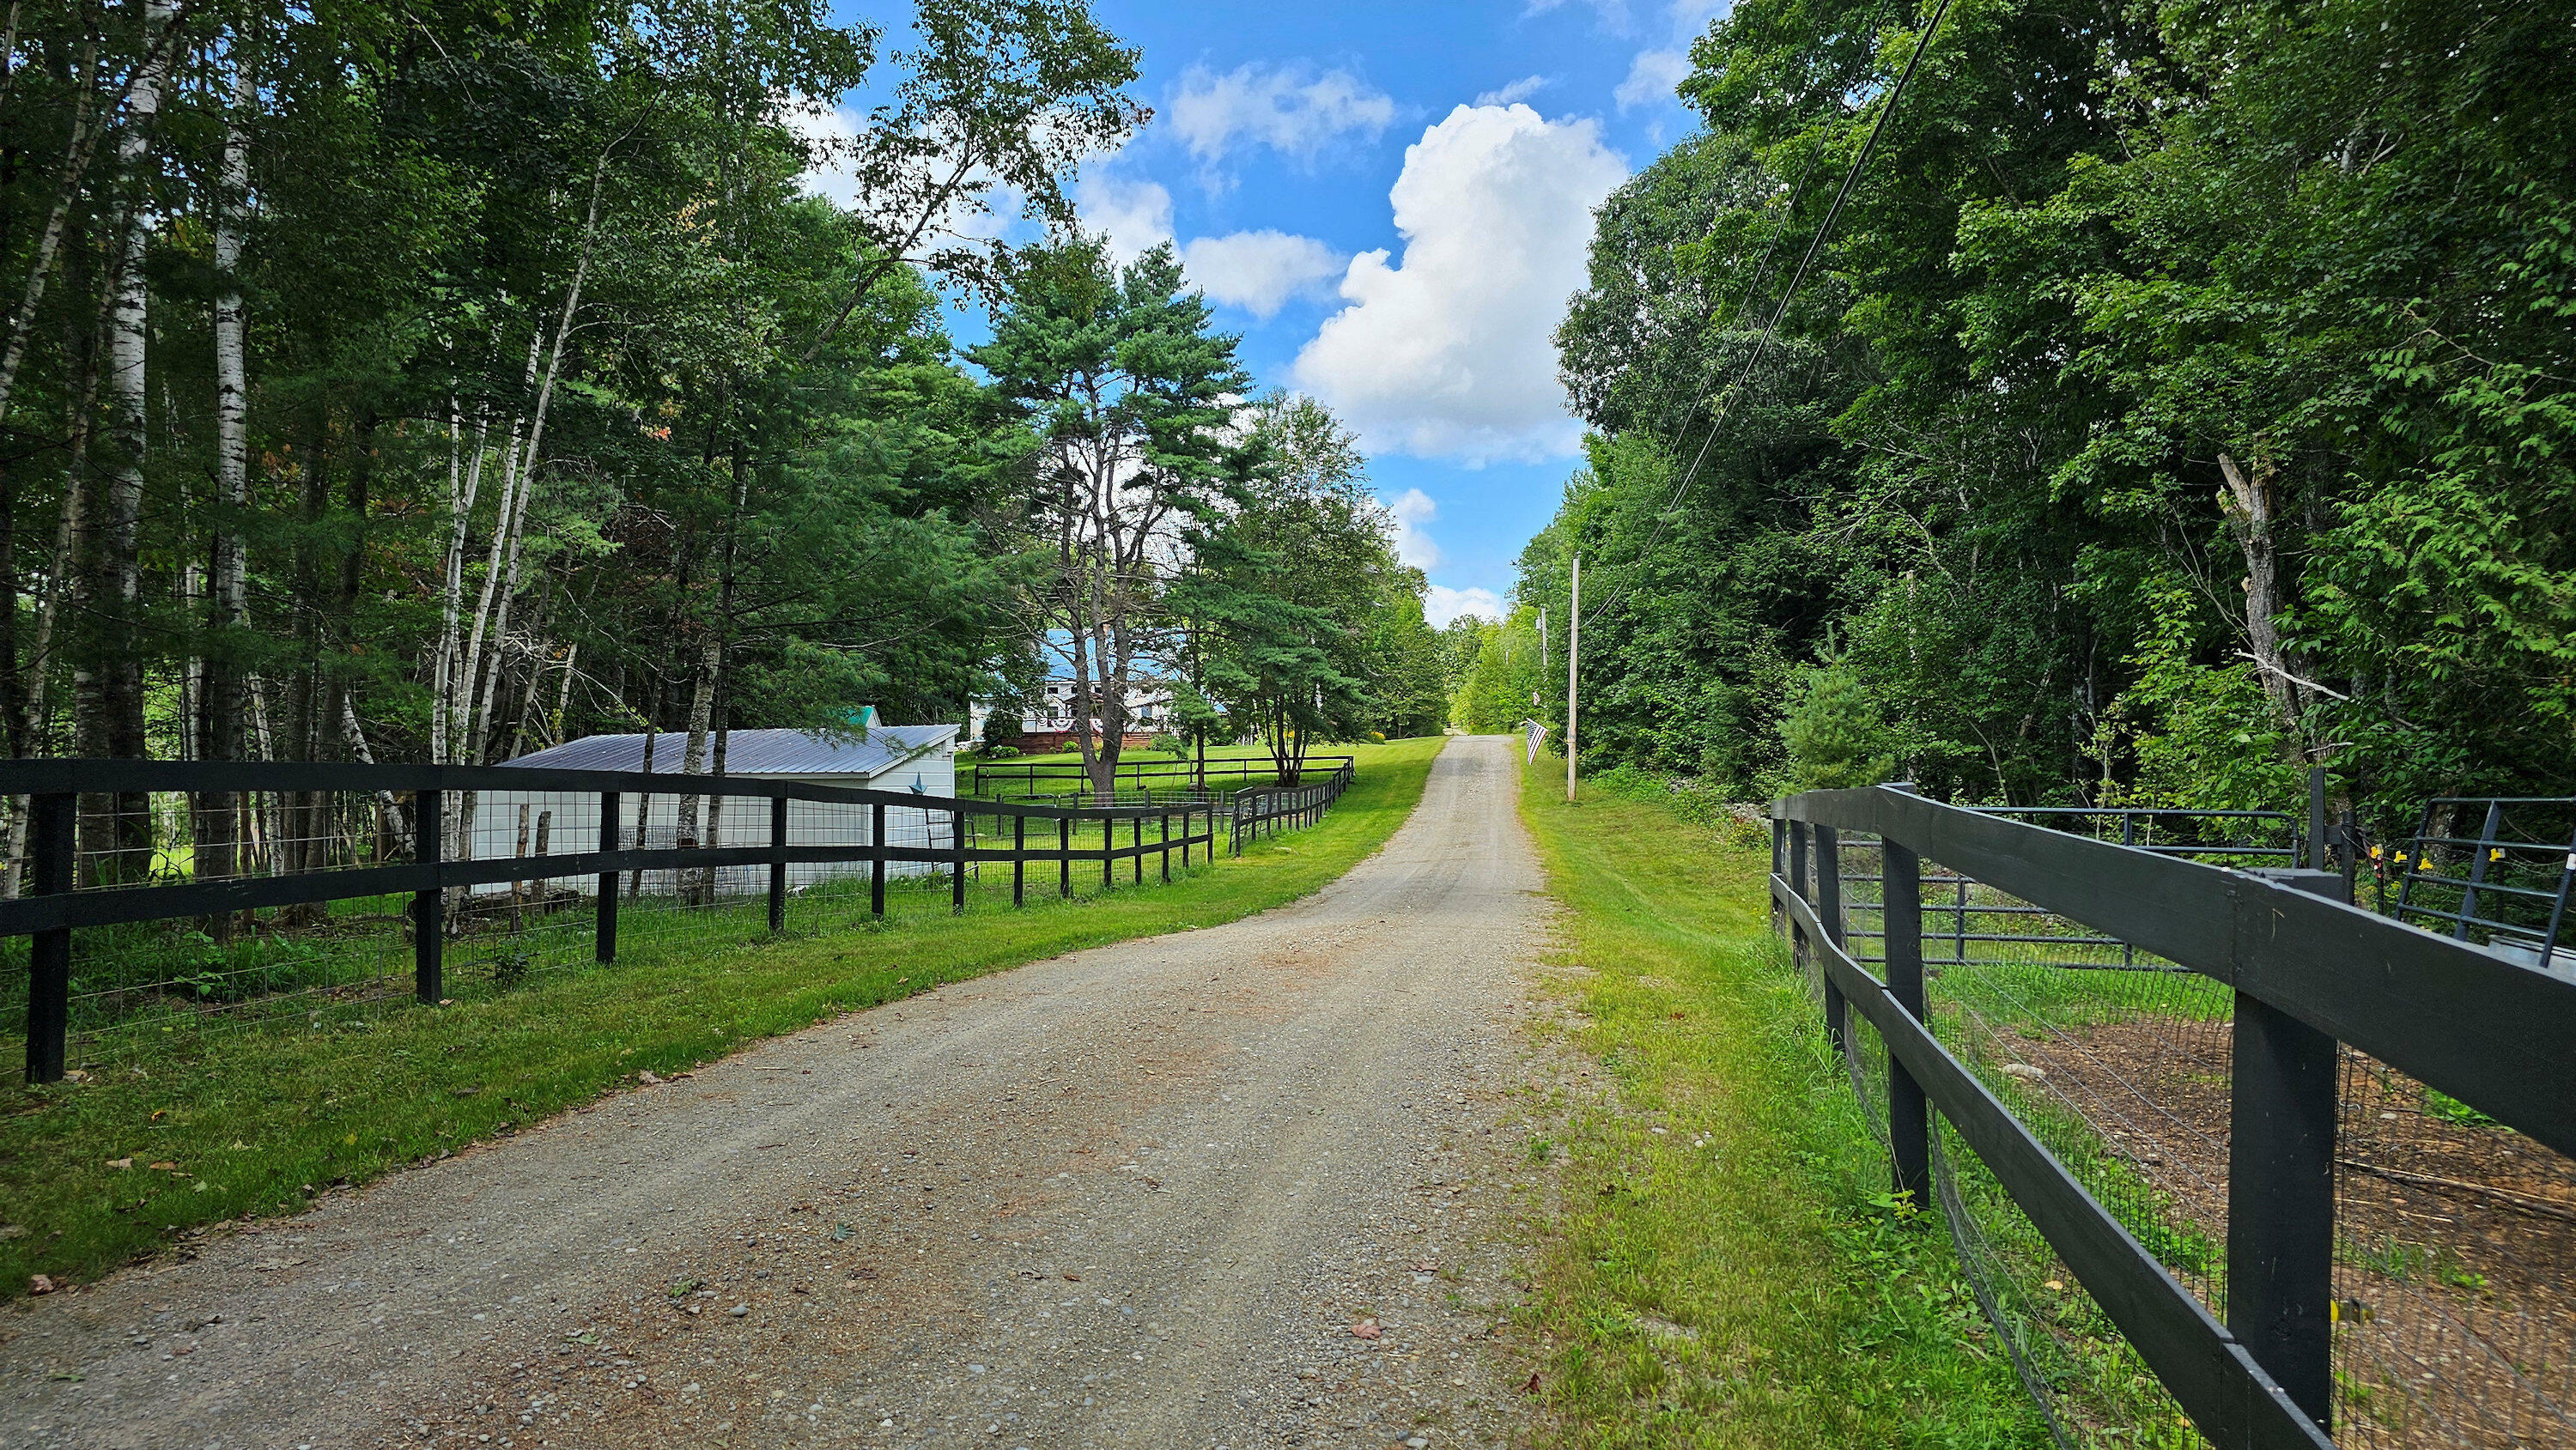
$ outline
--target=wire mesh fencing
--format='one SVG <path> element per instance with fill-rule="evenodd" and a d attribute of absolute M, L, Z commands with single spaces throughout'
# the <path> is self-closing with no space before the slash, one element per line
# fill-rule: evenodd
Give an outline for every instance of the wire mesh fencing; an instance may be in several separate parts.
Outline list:
<path fill-rule="evenodd" d="M 2337 1045 L 2333 1191 L 2332 1432 L 2338 1443 L 2368 1447 L 2576 1445 L 2576 1312 L 2564 1291 L 2576 1243 L 2576 1163 L 2347 1045 Z M 2237 996 L 2226 984 L 1927 858 L 1918 878 L 1923 1017 L 1933 1034 L 2175 1282 L 2220 1322 L 2229 1322 L 2229 1222 Z M 1932 1193 L 1975 1294 L 2062 1445 L 2203 1445 L 2203 1433 L 1954 1123 L 1937 1113 L 1930 1143 Z M 1865 969 L 1886 977 L 1885 852 L 1878 838 L 1847 832 L 1831 855 L 1783 849 L 1783 876 L 1811 902 L 1838 905 L 1847 951 Z M 2060 819 L 2089 835 L 2240 870 L 2291 864 L 2300 848 L 2285 818 L 2250 813 L 2196 820 Z M 1839 1040 L 1853 1082 L 1883 1143 L 1887 1137 L 1887 1048 L 1865 1024 L 1846 1019 Z M 1831 1007 L 1819 949 L 1800 956 L 1812 993 Z"/>

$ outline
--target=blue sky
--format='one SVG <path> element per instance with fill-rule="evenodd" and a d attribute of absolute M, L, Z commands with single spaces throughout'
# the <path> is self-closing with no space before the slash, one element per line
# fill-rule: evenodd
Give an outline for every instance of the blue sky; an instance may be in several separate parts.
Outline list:
<path fill-rule="evenodd" d="M 1262 384 L 1321 397 L 1361 432 L 1378 490 L 1400 517 L 1407 553 L 1429 573 L 1435 622 L 1463 608 L 1491 613 L 1523 542 L 1549 519 L 1576 458 L 1579 430 L 1564 411 L 1547 336 L 1581 276 L 1591 206 L 1693 124 L 1670 93 L 1689 43 L 1724 6 L 1704 0 L 1501 0 L 1497 3 L 1315 0 L 1243 4 L 1094 0 L 1098 18 L 1142 53 L 1141 95 L 1158 116 L 1124 151 L 1086 166 L 1077 195 L 1087 225 L 1127 252 L 1170 239 L 1228 327 L 1243 333 L 1242 358 Z M 900 44 L 909 7 L 862 2 Z"/>

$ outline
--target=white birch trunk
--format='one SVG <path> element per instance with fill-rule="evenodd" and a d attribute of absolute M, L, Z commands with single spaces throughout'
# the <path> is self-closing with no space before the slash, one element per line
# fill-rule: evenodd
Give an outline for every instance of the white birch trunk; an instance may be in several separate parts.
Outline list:
<path fill-rule="evenodd" d="M 609 153 L 604 150 L 596 165 L 577 261 L 554 330 L 523 449 L 518 450 L 509 472 L 515 475 L 515 500 L 505 499 L 507 526 L 496 542 L 496 549 L 506 541 L 506 560 L 494 615 L 493 648 L 484 671 L 480 703 L 474 717 L 467 759 L 478 764 L 489 736 L 500 671 L 498 641 L 506 631 L 511 602 L 518 585 L 521 542 L 549 408 L 594 251 Z M 492 595 L 487 577 L 487 599 Z M 469 668 L 469 686 L 475 681 Z"/>
<path fill-rule="evenodd" d="M 128 124 L 119 142 L 120 175 L 135 189 L 126 212 L 114 274 L 108 376 L 111 432 L 119 452 L 106 489 L 102 534 L 111 574 L 108 584 L 116 599 L 115 618 L 130 625 L 139 596 L 139 529 L 147 432 L 148 291 L 143 263 L 152 228 L 151 187 L 145 175 L 150 159 L 150 135 L 161 104 L 161 44 L 173 9 L 168 0 L 142 0 L 147 59 L 138 69 L 128 107 Z M 126 689 L 118 688 L 108 709 L 120 711 Z M 120 659 L 107 667 L 121 675 L 135 668 Z"/>

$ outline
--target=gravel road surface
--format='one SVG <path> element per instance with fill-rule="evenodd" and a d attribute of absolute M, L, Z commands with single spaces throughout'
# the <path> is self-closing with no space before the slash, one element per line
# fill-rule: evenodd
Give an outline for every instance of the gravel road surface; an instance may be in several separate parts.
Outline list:
<path fill-rule="evenodd" d="M 1538 868 L 1514 813 L 1513 741 L 1451 741 L 1416 813 L 1383 851 L 1313 899 L 1245 921 L 1053 959 L 842 1018 L 281 1219 L 203 1237 L 196 1256 L 10 1307 L 0 1323 L 0 1444 L 10 1447 L 579 1446 L 1497 1446 L 1517 1440 L 1519 1375 L 1491 1345 L 1537 1191 L 1513 1153 L 1534 1067 L 1523 1026 L 1541 917 Z"/>

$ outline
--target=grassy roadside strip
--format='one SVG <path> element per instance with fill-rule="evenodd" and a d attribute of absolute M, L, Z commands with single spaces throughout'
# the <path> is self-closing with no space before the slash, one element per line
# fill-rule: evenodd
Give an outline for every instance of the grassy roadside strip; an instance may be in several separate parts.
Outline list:
<path fill-rule="evenodd" d="M 297 1211 L 327 1187 L 360 1184 L 396 1167 L 514 1129 L 596 1098 L 644 1070 L 667 1076 L 844 1012 L 1073 950 L 1242 918 L 1324 887 L 1383 844 L 1417 804 L 1441 740 L 1427 738 L 1362 749 L 1358 781 L 1318 826 L 1262 841 L 1187 877 L 1064 902 L 1037 892 L 1020 912 L 984 893 L 954 918 L 941 895 L 901 892 L 885 924 L 671 960 L 586 971 L 495 997 L 321 1032 L 257 1031 L 207 1040 L 198 1050 L 107 1067 L 90 1082 L 0 1088 L 0 1298 L 26 1292 L 33 1273 L 75 1283 L 160 1251 L 188 1228 L 232 1217 Z"/>
<path fill-rule="evenodd" d="M 1521 801 L 1560 907 L 1557 995 L 1574 1009 L 1574 1046 L 1599 1063 L 1602 1096 L 1568 1103 L 1561 1144 L 1563 1217 L 1540 1257 L 1529 1314 L 1540 1337 L 1541 1392 L 1557 1443 L 1584 1446 L 2043 1446 L 2048 1437 L 1967 1290 L 1936 1217 L 1912 1214 L 1891 1199 L 1884 1161 L 1822 1036 L 1820 1017 L 1766 926 L 1767 846 L 1681 822 L 1666 804 L 1586 790 L 1577 807 L 1564 804 L 1562 762 L 1542 761 L 1525 774 Z"/>

